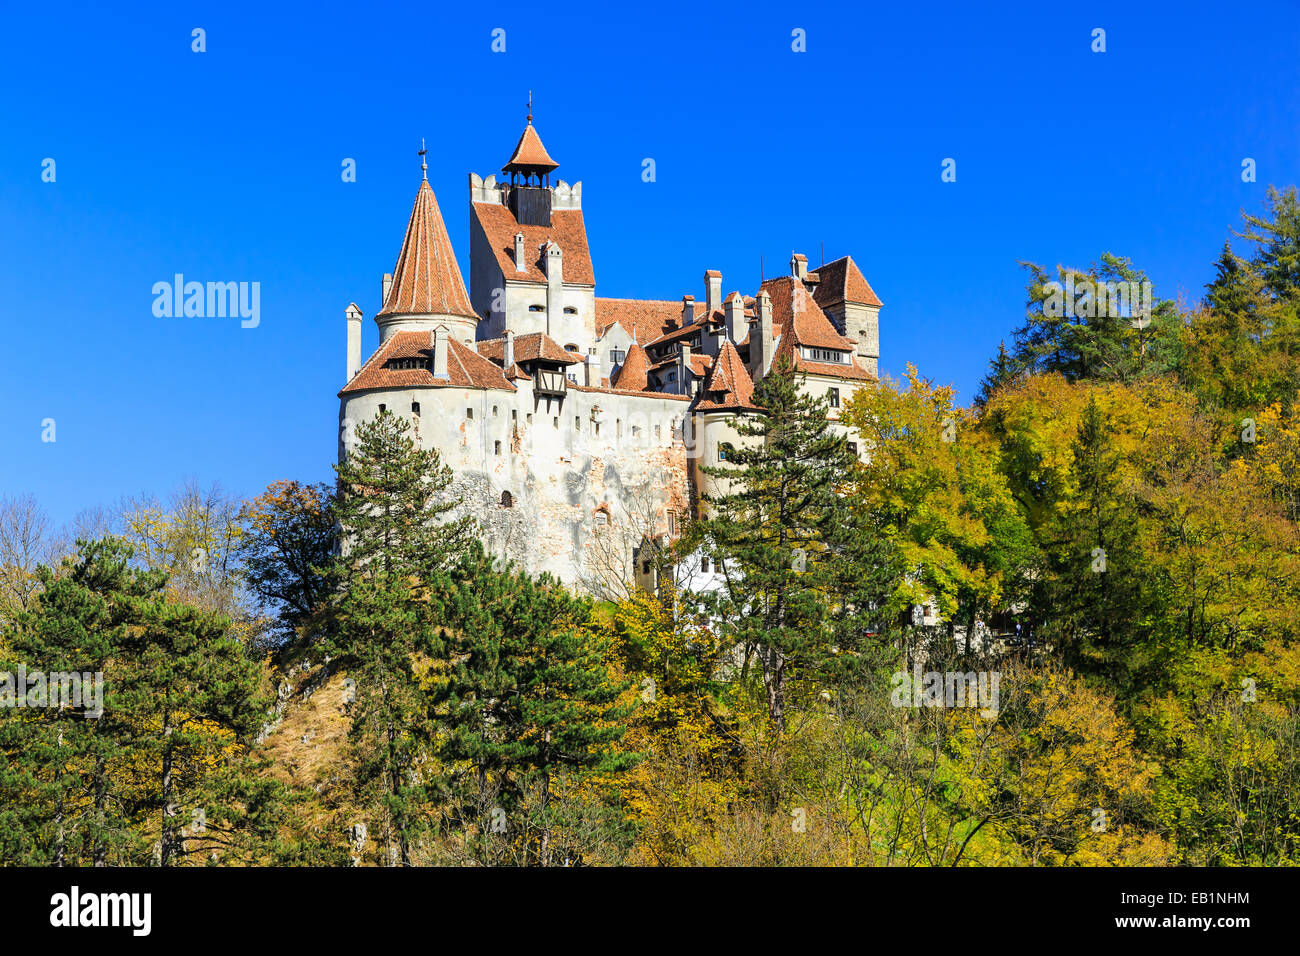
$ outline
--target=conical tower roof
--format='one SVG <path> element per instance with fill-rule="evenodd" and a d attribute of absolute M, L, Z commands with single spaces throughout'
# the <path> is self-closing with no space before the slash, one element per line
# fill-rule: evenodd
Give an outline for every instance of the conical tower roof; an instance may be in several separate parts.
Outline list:
<path fill-rule="evenodd" d="M 510 159 L 502 169 L 503 172 L 539 173 L 552 171 L 560 165 L 550 157 L 541 141 L 530 119 L 520 138 Z"/>
<path fill-rule="evenodd" d="M 399 255 L 394 270 L 390 290 L 378 316 L 400 314 L 461 316 L 478 320 L 469 299 L 436 198 L 426 179 L 420 185 Z"/>

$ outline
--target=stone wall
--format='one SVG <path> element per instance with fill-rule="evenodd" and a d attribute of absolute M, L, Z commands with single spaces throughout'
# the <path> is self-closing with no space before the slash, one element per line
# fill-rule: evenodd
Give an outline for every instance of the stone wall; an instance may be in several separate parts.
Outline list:
<path fill-rule="evenodd" d="M 342 400 L 343 444 L 355 445 L 355 424 L 378 415 L 380 403 L 414 423 L 421 447 L 436 449 L 455 476 L 451 491 L 480 523 L 484 542 L 493 553 L 513 561 L 532 574 L 548 572 L 580 590 L 608 555 L 593 542 L 614 529 L 629 550 L 650 515 L 658 534 L 667 531 L 667 510 L 685 515 L 690 509 L 688 454 L 680 424 L 689 404 L 676 396 L 628 394 L 572 387 L 564 399 L 535 398 L 529 382 L 514 392 L 443 387 L 410 388 L 346 394 Z M 413 401 L 421 405 L 418 418 L 410 411 Z"/>

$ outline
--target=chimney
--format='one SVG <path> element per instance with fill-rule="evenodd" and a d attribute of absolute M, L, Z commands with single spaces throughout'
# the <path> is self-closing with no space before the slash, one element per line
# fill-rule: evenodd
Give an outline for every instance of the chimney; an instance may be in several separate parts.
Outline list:
<path fill-rule="evenodd" d="M 587 356 L 585 367 L 586 371 L 586 384 L 588 387 L 597 388 L 601 386 L 601 374 L 602 370 L 600 358 L 598 352 L 593 352 Z"/>
<path fill-rule="evenodd" d="M 750 360 L 752 367 L 752 377 L 757 384 L 762 378 L 771 366 L 773 347 L 773 330 L 771 298 L 765 289 L 760 289 L 756 302 L 757 320 L 752 330 L 750 349 Z"/>
<path fill-rule="evenodd" d="M 515 267 L 517 272 L 522 272 L 526 271 L 525 244 L 524 235 L 520 232 L 515 234 L 514 241 L 514 249 Z"/>
<path fill-rule="evenodd" d="M 679 387 L 678 394 L 689 395 L 689 377 L 691 365 L 690 361 L 691 355 L 691 347 L 689 342 L 680 342 L 679 347 L 678 369 L 679 377 Z"/>
<path fill-rule="evenodd" d="M 381 309 L 386 305 L 392 283 L 392 275 L 385 273 L 382 278 Z"/>
<path fill-rule="evenodd" d="M 704 354 L 716 359 L 720 352 L 722 344 L 725 339 L 726 329 L 725 324 L 721 322 L 704 322 L 701 329 L 701 343 Z"/>
<path fill-rule="evenodd" d="M 741 341 L 744 334 L 747 330 L 743 298 L 737 290 L 729 296 L 725 304 L 725 334 L 735 343 Z"/>
<path fill-rule="evenodd" d="M 807 258 L 804 254 L 793 253 L 790 261 L 791 275 L 802 280 L 807 277 Z"/>
<path fill-rule="evenodd" d="M 684 327 L 693 323 L 695 317 L 694 298 L 692 295 L 684 295 L 682 301 L 681 326 Z"/>
<path fill-rule="evenodd" d="M 546 331 L 549 335 L 554 328 L 558 335 L 563 316 L 563 264 L 561 248 L 554 241 L 548 240 L 544 246 L 544 263 L 547 281 L 546 302 Z"/>
<path fill-rule="evenodd" d="M 353 302 L 345 311 L 347 326 L 347 381 L 351 381 L 359 371 L 361 364 L 361 328 L 362 312 Z"/>
<path fill-rule="evenodd" d="M 435 378 L 449 379 L 448 367 L 448 342 L 450 333 L 448 328 L 444 325 L 440 325 L 431 332 L 431 346 L 433 353 L 433 374 Z"/>
<path fill-rule="evenodd" d="M 710 316 L 716 311 L 720 309 L 722 299 L 721 295 L 722 281 L 721 273 L 716 270 L 709 270 L 705 272 L 706 292 L 706 302 L 707 310 L 706 315 Z"/>
<path fill-rule="evenodd" d="M 507 371 L 514 363 L 514 345 L 513 341 L 514 335 L 513 331 L 507 329 L 504 333 L 504 344 L 503 367 Z"/>

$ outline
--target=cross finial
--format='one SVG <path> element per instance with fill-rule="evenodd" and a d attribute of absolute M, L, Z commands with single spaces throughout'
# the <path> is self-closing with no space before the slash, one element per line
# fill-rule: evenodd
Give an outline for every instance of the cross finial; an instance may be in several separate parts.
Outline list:
<path fill-rule="evenodd" d="M 527 119 L 527 123 L 531 126 L 532 114 L 532 92 L 530 89 L 529 93 L 528 106 Z"/>
<path fill-rule="evenodd" d="M 425 158 L 427 154 L 427 150 L 424 139 L 423 137 L 421 142 L 422 148 L 418 152 L 419 157 L 420 155 L 422 161 L 421 166 L 424 180 L 427 180 L 427 171 L 428 167 Z"/>

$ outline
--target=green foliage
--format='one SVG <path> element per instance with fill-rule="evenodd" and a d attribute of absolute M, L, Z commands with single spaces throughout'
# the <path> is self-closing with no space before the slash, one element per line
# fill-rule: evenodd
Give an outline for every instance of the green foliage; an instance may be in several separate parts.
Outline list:
<path fill-rule="evenodd" d="M 703 469 L 726 490 L 705 502 L 709 514 L 696 533 L 714 553 L 727 583 L 710 610 L 722 621 L 727 634 L 761 661 L 770 719 L 776 728 L 783 727 L 790 683 L 801 677 L 810 678 L 843 666 L 835 661 L 875 657 L 891 572 L 889 556 L 882 543 L 859 518 L 840 491 L 856 464 L 844 434 L 836 432 L 828 421 L 829 399 L 806 394 L 802 375 L 785 366 L 772 369 L 755 389 L 753 400 L 764 413 L 739 419 L 735 427 L 742 440 L 724 464 Z"/>

